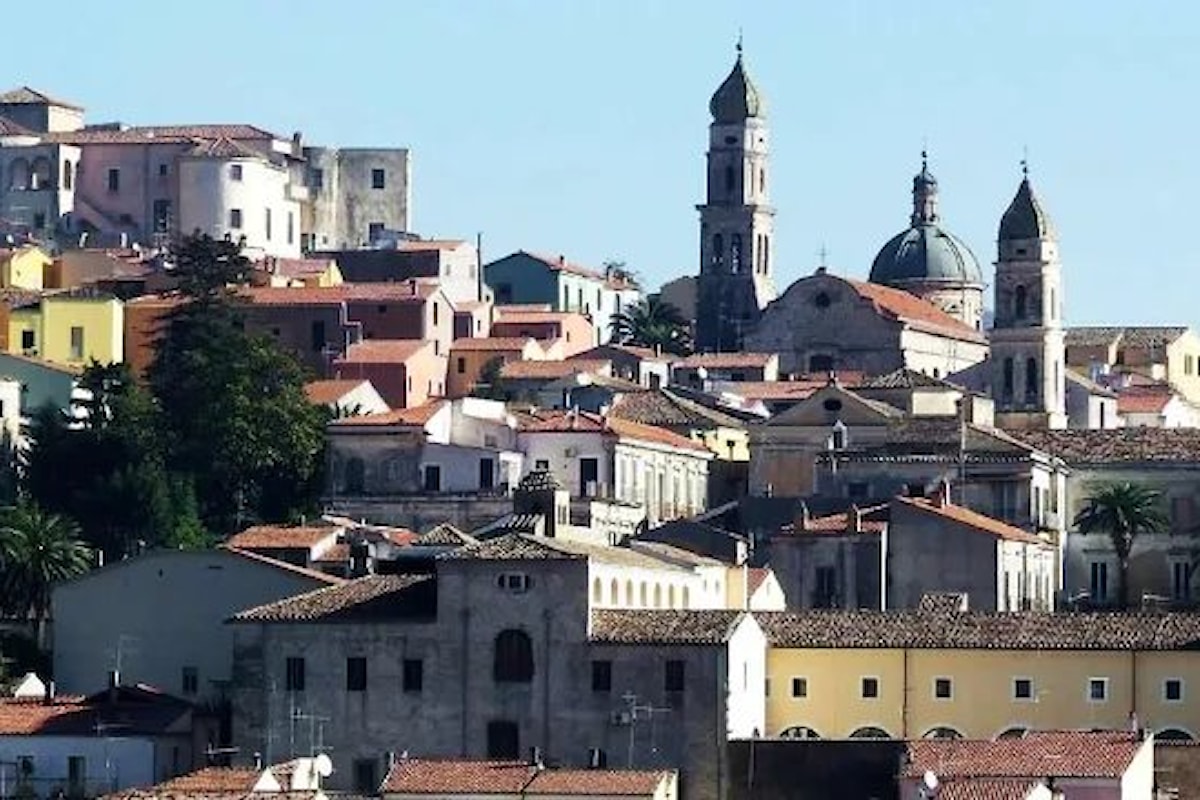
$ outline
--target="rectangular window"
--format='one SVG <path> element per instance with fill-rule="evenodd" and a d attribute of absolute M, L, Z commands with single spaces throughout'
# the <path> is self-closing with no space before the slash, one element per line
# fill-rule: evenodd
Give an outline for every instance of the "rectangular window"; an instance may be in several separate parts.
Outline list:
<path fill-rule="evenodd" d="M 793 677 L 791 684 L 791 696 L 794 698 L 807 698 L 808 694 L 807 678 L 803 677 Z"/>
<path fill-rule="evenodd" d="M 593 692 L 611 692 L 612 688 L 612 662 L 608 660 L 594 660 L 591 662 L 592 670 L 592 678 L 591 683 Z"/>
<path fill-rule="evenodd" d="M 348 692 L 365 692 L 367 687 L 367 662 L 365 657 L 348 657 L 346 660 L 346 688 Z"/>
<path fill-rule="evenodd" d="M 242 226 L 243 218 L 241 209 L 238 209 L 230 209 L 229 216 L 229 227 L 235 229 L 240 229 Z"/>
<path fill-rule="evenodd" d="M 464 357 L 458 357 L 456 360 L 456 372 L 459 374 L 464 374 L 466 370 L 466 361 Z"/>
<path fill-rule="evenodd" d="M 116 168 L 110 168 L 107 173 L 107 190 L 112 193 L 117 193 L 120 189 L 120 170 Z"/>
<path fill-rule="evenodd" d="M 381 168 L 376 168 L 371 170 L 371 177 L 372 189 L 380 190 L 386 188 L 386 177 L 385 170 Z"/>
<path fill-rule="evenodd" d="M 294 214 L 290 210 L 287 214 L 286 223 L 286 243 L 290 245 L 294 240 Z"/>
<path fill-rule="evenodd" d="M 1172 598 L 1177 601 L 1187 601 L 1191 599 L 1192 564 L 1188 561 L 1173 561 L 1171 565 L 1172 569 Z"/>
<path fill-rule="evenodd" d="M 1029 700 L 1033 699 L 1033 693 L 1032 680 L 1028 678 L 1013 678 L 1013 698 L 1016 700 Z"/>
<path fill-rule="evenodd" d="M 72 326 L 70 329 L 70 356 L 71 360 L 82 360 L 84 356 L 84 329 L 80 326 Z"/>
<path fill-rule="evenodd" d="M 441 490 L 441 483 L 440 479 L 441 473 L 440 465 L 426 465 L 424 469 L 424 491 L 431 492 L 436 492 Z"/>
<path fill-rule="evenodd" d="M 192 666 L 186 666 L 182 668 L 182 677 L 181 681 L 183 694 L 188 695 L 195 695 L 198 691 L 198 671 L 196 667 Z"/>
<path fill-rule="evenodd" d="M 1174 678 L 1169 678 L 1164 681 L 1163 688 L 1163 697 L 1166 702 L 1182 702 L 1184 693 L 1183 690 L 1183 683 L 1182 679 Z"/>
<path fill-rule="evenodd" d="M 84 792 L 86 780 L 86 757 L 76 755 L 74 756 L 69 756 L 67 760 L 68 774 L 67 778 L 68 788 L 68 792 L 71 796 L 76 797 L 81 796 Z"/>
<path fill-rule="evenodd" d="M 685 678 L 685 662 L 681 660 L 668 660 L 665 662 L 664 677 L 664 689 L 668 692 L 681 692 L 684 690 Z"/>
<path fill-rule="evenodd" d="M 812 600 L 812 607 L 817 608 L 835 608 L 838 604 L 838 597 L 837 574 L 834 567 L 824 566 L 816 568 L 816 586 Z"/>
<path fill-rule="evenodd" d="M 381 237 L 385 229 L 384 223 L 380 222 L 371 222 L 368 226 L 368 242 L 373 243 Z"/>
<path fill-rule="evenodd" d="M 305 659 L 302 657 L 288 657 L 286 660 L 285 671 L 285 690 L 289 692 L 301 692 L 305 690 Z"/>
<path fill-rule="evenodd" d="M 169 173 L 169 167 L 167 163 L 163 162 L 158 165 L 158 173 L 159 177 L 167 177 Z"/>
<path fill-rule="evenodd" d="M 40 230 L 46 228 L 46 214 L 43 212 L 34 213 L 33 228 Z"/>
<path fill-rule="evenodd" d="M 1088 700 L 1092 702 L 1106 702 L 1108 698 L 1108 678 L 1089 678 L 1088 683 Z"/>
<path fill-rule="evenodd" d="M 166 232 L 170 230 L 172 215 L 171 201 L 168 199 L 156 199 L 153 204 L 153 221 L 155 232 Z"/>
<path fill-rule="evenodd" d="M 230 180 L 239 182 L 243 180 L 243 165 L 239 164 L 232 164 L 230 167 Z"/>
<path fill-rule="evenodd" d="M 949 678 L 936 678 L 934 681 L 934 697 L 937 699 L 952 699 L 952 680 Z"/>
<path fill-rule="evenodd" d="M 323 169 L 319 168 L 312 168 L 309 172 L 308 185 L 314 189 L 322 189 L 324 181 L 323 178 Z"/>
<path fill-rule="evenodd" d="M 316 320 L 311 323 L 311 333 L 312 349 L 317 352 L 323 351 L 327 343 L 325 323 L 323 320 Z"/>
<path fill-rule="evenodd" d="M 272 237 L 272 212 L 270 208 L 265 208 L 265 238 L 269 241 Z"/>
<path fill-rule="evenodd" d="M 1089 587 L 1091 600 L 1096 603 L 1107 603 L 1108 593 L 1107 562 L 1096 561 L 1090 563 L 1090 580 Z"/>
<path fill-rule="evenodd" d="M 377 779 L 377 764 L 375 759 L 355 759 L 352 766 L 354 791 L 361 794 L 374 794 L 380 789 Z"/>
<path fill-rule="evenodd" d="M 549 460 L 543 459 L 539 459 L 535 461 L 535 469 L 541 471 L 549 471 Z"/>
<path fill-rule="evenodd" d="M 36 346 L 36 341 L 35 332 L 31 330 L 23 330 L 21 333 L 21 346 L 23 351 L 28 351 L 33 350 Z"/>
<path fill-rule="evenodd" d="M 403 659 L 402 684 L 404 692 L 418 693 L 423 690 L 423 660 L 419 659 Z"/>
<path fill-rule="evenodd" d="M 865 699 L 876 699 L 879 695 L 879 679 L 874 677 L 864 677 L 861 681 L 861 697 Z"/>

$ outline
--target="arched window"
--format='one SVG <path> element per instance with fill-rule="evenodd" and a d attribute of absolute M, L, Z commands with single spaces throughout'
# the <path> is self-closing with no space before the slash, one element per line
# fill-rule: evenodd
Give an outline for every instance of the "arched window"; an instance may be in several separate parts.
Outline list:
<path fill-rule="evenodd" d="M 534 669 L 532 643 L 529 637 L 524 631 L 516 629 L 506 629 L 497 635 L 494 646 L 493 676 L 495 681 L 501 683 L 531 683 Z"/>
<path fill-rule="evenodd" d="M 365 465 L 361 458 L 353 457 L 347 460 L 345 471 L 344 491 L 349 494 L 362 494 L 365 490 Z"/>
<path fill-rule="evenodd" d="M 819 739 L 822 737 L 814 729 L 804 726 L 797 725 L 786 728 L 779 734 L 780 738 L 787 739 Z"/>
<path fill-rule="evenodd" d="M 655 584 L 653 594 L 653 607 L 657 609 L 662 607 L 662 590 L 660 584 Z"/>
<path fill-rule="evenodd" d="M 892 738 L 888 732 L 878 727 L 869 726 L 856 729 L 851 733 L 849 738 L 854 739 L 887 739 Z"/>
<path fill-rule="evenodd" d="M 742 259 L 743 255 L 743 242 L 740 234 L 733 234 L 731 238 L 731 259 L 730 268 L 732 273 L 741 273 L 743 265 Z"/>
<path fill-rule="evenodd" d="M 631 607 L 634 605 L 634 590 L 632 580 L 627 580 L 625 586 L 625 602 L 626 606 Z"/>
<path fill-rule="evenodd" d="M 619 583 L 617 579 L 613 578 L 610 584 L 610 603 L 613 607 L 619 605 Z"/>
<path fill-rule="evenodd" d="M 682 607 L 686 609 L 690 607 L 690 595 L 689 588 L 685 586 L 682 590 Z"/>
<path fill-rule="evenodd" d="M 1014 293 L 1014 318 L 1018 320 L 1022 320 L 1026 317 L 1027 311 L 1027 289 L 1023 286 L 1016 286 Z"/>
<path fill-rule="evenodd" d="M 1026 727 L 1016 726 L 1015 727 L 1011 727 L 998 734 L 997 739 L 1017 739 L 1022 738 L 1026 735 L 1027 731 Z"/>
<path fill-rule="evenodd" d="M 66 190 L 71 190 L 73 187 L 73 170 L 72 163 L 68 160 L 64 160 L 62 167 L 62 188 Z"/>
<path fill-rule="evenodd" d="M 718 267 L 722 267 L 725 261 L 724 244 L 724 239 L 721 233 L 713 234 L 712 241 L 712 264 Z"/>
<path fill-rule="evenodd" d="M 23 158 L 17 158 L 10 163 L 9 172 L 9 181 L 8 188 L 11 190 L 24 190 L 29 188 L 30 178 L 30 169 L 28 161 Z"/>
<path fill-rule="evenodd" d="M 1036 358 L 1031 357 L 1026 360 L 1025 379 L 1025 394 L 1027 403 L 1036 403 L 1039 395 L 1038 384 L 1038 367 Z"/>
<path fill-rule="evenodd" d="M 1176 728 L 1169 728 L 1161 731 L 1154 735 L 1157 741 L 1191 741 L 1195 738 L 1191 734 L 1184 730 Z"/>
<path fill-rule="evenodd" d="M 601 604 L 603 597 L 603 590 L 601 578 L 596 577 L 593 582 L 592 599 L 594 604 Z"/>
<path fill-rule="evenodd" d="M 1005 357 L 1003 364 L 1002 389 L 1002 397 L 1011 400 L 1014 390 L 1014 363 L 1012 357 Z"/>
<path fill-rule="evenodd" d="M 939 726 L 931 729 L 924 734 L 922 738 L 927 739 L 962 739 L 963 735 L 958 731 L 950 727 L 943 726 Z"/>
<path fill-rule="evenodd" d="M 765 193 L 767 184 L 766 172 L 765 168 L 760 168 L 759 173 L 759 193 Z"/>
<path fill-rule="evenodd" d="M 770 235 L 764 234 L 763 256 L 762 258 L 764 274 L 768 272 L 770 267 L 769 252 L 770 254 Z"/>
<path fill-rule="evenodd" d="M 639 598 L 639 605 L 644 608 L 648 606 L 647 584 L 643 581 L 640 585 Z"/>
<path fill-rule="evenodd" d="M 44 157 L 39 157 L 34 159 L 31 169 L 30 188 L 35 189 L 45 189 L 51 187 L 51 173 L 52 169 L 50 160 Z"/>
<path fill-rule="evenodd" d="M 672 585 L 668 587 L 667 598 L 668 596 L 668 603 L 667 601 L 668 608 L 675 609 L 675 587 Z"/>

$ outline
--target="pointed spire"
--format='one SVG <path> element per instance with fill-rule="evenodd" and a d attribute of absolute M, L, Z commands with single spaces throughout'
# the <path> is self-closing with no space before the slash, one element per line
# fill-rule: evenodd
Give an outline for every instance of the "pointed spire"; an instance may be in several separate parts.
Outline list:
<path fill-rule="evenodd" d="M 744 65 L 742 36 L 740 32 L 735 46 L 736 58 L 734 66 L 729 74 L 712 96 L 708 107 L 715 123 L 738 123 L 750 118 L 765 117 L 765 101 L 746 73 Z"/>
<path fill-rule="evenodd" d="M 913 212 L 911 218 L 912 227 L 934 224 L 938 221 L 937 204 L 938 187 L 936 178 L 931 174 L 928 168 L 928 151 L 924 148 L 921 152 L 921 171 L 913 178 Z"/>
<path fill-rule="evenodd" d="M 998 238 L 1002 241 L 1027 240 L 1047 238 L 1054 238 L 1056 234 L 1051 220 L 1033 189 L 1028 176 L 1028 157 L 1021 160 L 1022 179 L 1015 195 L 1002 217 Z"/>

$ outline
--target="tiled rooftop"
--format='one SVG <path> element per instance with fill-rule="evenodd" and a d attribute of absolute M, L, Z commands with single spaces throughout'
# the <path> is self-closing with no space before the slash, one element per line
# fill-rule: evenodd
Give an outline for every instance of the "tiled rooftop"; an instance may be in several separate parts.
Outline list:
<path fill-rule="evenodd" d="M 867 389 L 919 389 L 923 388 L 932 389 L 953 390 L 961 388 L 946 381 L 909 368 L 901 368 L 888 373 L 865 379 L 858 388 Z"/>
<path fill-rule="evenodd" d="M 230 537 L 225 543 L 228 547 L 248 550 L 259 549 L 298 549 L 314 547 L 324 540 L 337 533 L 339 529 L 334 526 L 293 526 L 257 525 L 248 528 Z"/>
<path fill-rule="evenodd" d="M 54 142 L 78 144 L 148 144 L 163 143 L 186 144 L 201 140 L 210 140 L 224 137 L 240 141 L 251 140 L 272 140 L 276 138 L 274 134 L 251 125 L 241 124 L 202 124 L 190 125 L 141 126 L 118 128 L 85 128 L 78 130 L 43 134 L 43 139 Z"/>
<path fill-rule="evenodd" d="M 804 523 L 802 533 L 831 534 L 849 533 L 851 526 L 851 511 L 847 511 L 808 518 Z M 888 504 L 881 504 L 858 509 L 859 516 L 858 533 L 880 533 L 887 528 Z M 780 533 L 784 538 L 796 534 L 795 522 L 783 526 Z"/>
<path fill-rule="evenodd" d="M 288 306 L 299 305 L 332 305 L 347 302 L 390 303 L 416 303 L 423 302 L 439 290 L 435 282 L 407 280 L 393 283 L 344 283 L 336 286 L 322 287 L 246 287 L 239 290 L 242 296 L 258 305 Z"/>
<path fill-rule="evenodd" d="M 463 338 L 455 339 L 451 346 L 451 351 L 504 351 L 521 352 L 528 344 L 534 340 L 528 337 L 483 337 L 479 338 Z"/>
<path fill-rule="evenodd" d="M 623 438 L 673 447 L 679 449 L 708 454 L 707 448 L 694 440 L 663 428 L 622 419 L 613 415 L 605 416 L 585 411 L 567 410 L 537 410 L 521 419 L 520 428 L 523 432 L 556 433 L 587 432 L 605 433 Z"/>
<path fill-rule="evenodd" d="M 965 507 L 948 503 L 942 504 L 930 499 L 924 498 L 897 496 L 894 501 L 904 506 L 959 523 L 994 535 L 1004 540 L 1032 544 L 1046 544 L 1044 540 L 1026 531 L 997 519 L 984 515 Z"/>
<path fill-rule="evenodd" d="M 744 613 L 737 610 L 611 610 L 592 610 L 590 640 L 597 643 L 648 645 L 718 645 L 727 642 Z"/>
<path fill-rule="evenodd" d="M 335 402 L 367 382 L 361 379 L 350 379 L 346 380 L 316 380 L 305 384 L 304 389 L 309 402 L 315 405 L 328 405 Z"/>
<path fill-rule="evenodd" d="M 527 533 L 510 533 L 478 542 L 444 554 L 441 558 L 451 560 L 521 561 L 576 560 L 590 559 L 597 562 L 644 569 L 669 571 L 679 569 L 672 563 L 626 547 L 588 544 L 566 539 L 545 537 Z"/>
<path fill-rule="evenodd" d="M 231 158 L 265 160 L 265 155 L 261 152 L 227 136 L 223 135 L 213 139 L 200 141 L 185 153 L 187 157 L 197 158 L 232 159 Z"/>
<path fill-rule="evenodd" d="M 964 340 L 986 343 L 984 335 L 944 312 L 936 306 L 903 290 L 877 284 L 843 278 L 863 299 L 871 301 L 880 312 L 895 319 L 923 328 Z"/>
<path fill-rule="evenodd" d="M 250 767 L 207 767 L 170 779 L 155 786 L 156 793 L 167 794 L 213 794 L 250 792 L 261 777 L 261 771 Z"/>
<path fill-rule="evenodd" d="M 500 371 L 501 377 L 511 379 L 555 379 L 582 373 L 600 372 L 609 368 L 612 362 L 604 360 L 574 360 L 570 361 L 509 361 L 502 366 Z"/>
<path fill-rule="evenodd" d="M 701 367 L 722 369 L 727 368 L 765 368 L 773 359 L 777 359 L 777 355 L 773 353 L 727 352 L 723 353 L 703 353 L 675 359 L 671 362 L 672 368 L 697 368 Z"/>
<path fill-rule="evenodd" d="M 708 430 L 718 428 L 745 429 L 745 423 L 729 414 L 694 402 L 678 395 L 669 389 L 658 389 L 623 395 L 608 412 L 609 419 L 621 419 L 655 426 L 684 427 Z"/>
<path fill-rule="evenodd" d="M 653 795 L 663 781 L 671 778 L 671 772 L 598 769 L 594 770 L 541 768 L 527 762 L 438 759 L 403 759 L 394 764 L 383 782 L 382 794 L 451 795 L 491 795 L 624 796 Z"/>
<path fill-rule="evenodd" d="M 1173 342 L 1189 330 L 1187 326 L 1156 326 L 1098 327 L 1081 326 L 1068 328 L 1065 333 L 1065 342 L 1067 347 L 1080 346 L 1110 346 L 1116 342 L 1120 345 L 1141 348 L 1160 348 Z"/>
<path fill-rule="evenodd" d="M 897 611 L 843 611 L 767 612 L 754 614 L 774 646 L 788 648 L 937 649 L 1046 650 L 1190 650 L 1200 648 L 1200 615 L 1181 612 L 1152 613 L 1018 612 L 993 613 L 969 611 L 947 612 L 916 609 Z"/>
<path fill-rule="evenodd" d="M 389 339 L 371 339 L 358 342 L 349 346 L 344 354 L 335 361 L 343 363 L 376 364 L 401 364 L 426 350 L 433 350 L 433 342 L 425 340 Z"/>
<path fill-rule="evenodd" d="M 605 275 L 600 271 L 579 265 L 566 260 L 563 256 L 554 256 L 526 251 L 518 251 L 542 263 L 551 270 L 565 272 L 600 281 L 606 281 Z"/>
<path fill-rule="evenodd" d="M 410 543 L 414 546 L 437 547 L 456 547 L 476 543 L 475 538 L 457 528 L 449 523 L 442 523 L 419 535 Z"/>
<path fill-rule="evenodd" d="M 1040 782 L 1030 778 L 959 778 L 939 781 L 938 800 L 1025 800 Z"/>
<path fill-rule="evenodd" d="M 1089 778 L 1117 780 L 1123 775 L 1144 743 L 1137 734 L 1123 731 L 1044 731 L 1029 733 L 1019 738 L 988 740 L 923 739 L 908 742 L 904 775 L 911 778 L 920 776 L 931 770 L 940 778 L 970 777 Z"/>
<path fill-rule="evenodd" d="M 396 409 L 380 413 L 347 417 L 332 421 L 330 425 L 340 428 L 348 428 L 364 426 L 393 426 L 421 428 L 430 421 L 436 413 L 444 407 L 447 401 L 443 400 L 432 400 L 424 404 L 410 408 Z"/>
<path fill-rule="evenodd" d="M 1122 414 L 1161 414 L 1174 397 L 1175 393 L 1168 384 L 1157 386 L 1147 386 L 1129 387 L 1120 391 L 1117 396 L 1117 404 L 1118 412 Z"/>
<path fill-rule="evenodd" d="M 421 616 L 432 609 L 428 608 L 428 596 L 419 590 L 434 587 L 434 577 L 428 574 L 414 575 L 401 574 L 397 575 L 371 575 L 245 610 L 235 615 L 233 619 L 239 622 L 288 622 L 353 621 L 400 616 Z"/>
<path fill-rule="evenodd" d="M 82 107 L 73 104 L 47 95 L 28 86 L 21 86 L 0 94 L 0 104 L 12 105 L 39 104 L 49 104 L 82 111 Z"/>
<path fill-rule="evenodd" d="M 1038 449 L 1060 457 L 1070 465 L 1093 465 L 1143 463 L 1170 463 L 1188 465 L 1200 463 L 1200 429 L 1177 428 L 1127 427 L 1118 429 L 1096 430 L 1083 429 L 1008 431 L 1010 435 Z"/>

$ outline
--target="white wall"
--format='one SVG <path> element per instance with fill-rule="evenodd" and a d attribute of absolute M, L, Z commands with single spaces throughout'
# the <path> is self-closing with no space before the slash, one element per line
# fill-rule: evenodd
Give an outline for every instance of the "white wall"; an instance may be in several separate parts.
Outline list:
<path fill-rule="evenodd" d="M 300 256 L 300 204 L 288 196 L 289 178 L 288 170 L 261 159 L 236 158 L 184 157 L 179 160 L 179 196 L 178 229 L 187 234 L 197 229 L 218 238 L 228 233 L 235 239 L 244 236 L 250 257 L 271 256 L 296 258 Z M 242 212 L 241 228 L 231 228 L 231 212 L 235 208 Z M 241 180 L 233 179 L 234 167 L 241 167 Z M 271 216 L 269 237 L 267 227 L 267 209 Z M 291 235 L 289 239 L 289 214 L 291 218 Z"/>
<path fill-rule="evenodd" d="M 727 734 L 730 739 L 760 736 L 766 734 L 765 723 L 766 700 L 765 693 L 767 644 L 765 636 L 754 618 L 746 614 L 730 638 L 727 647 L 728 659 Z"/>

